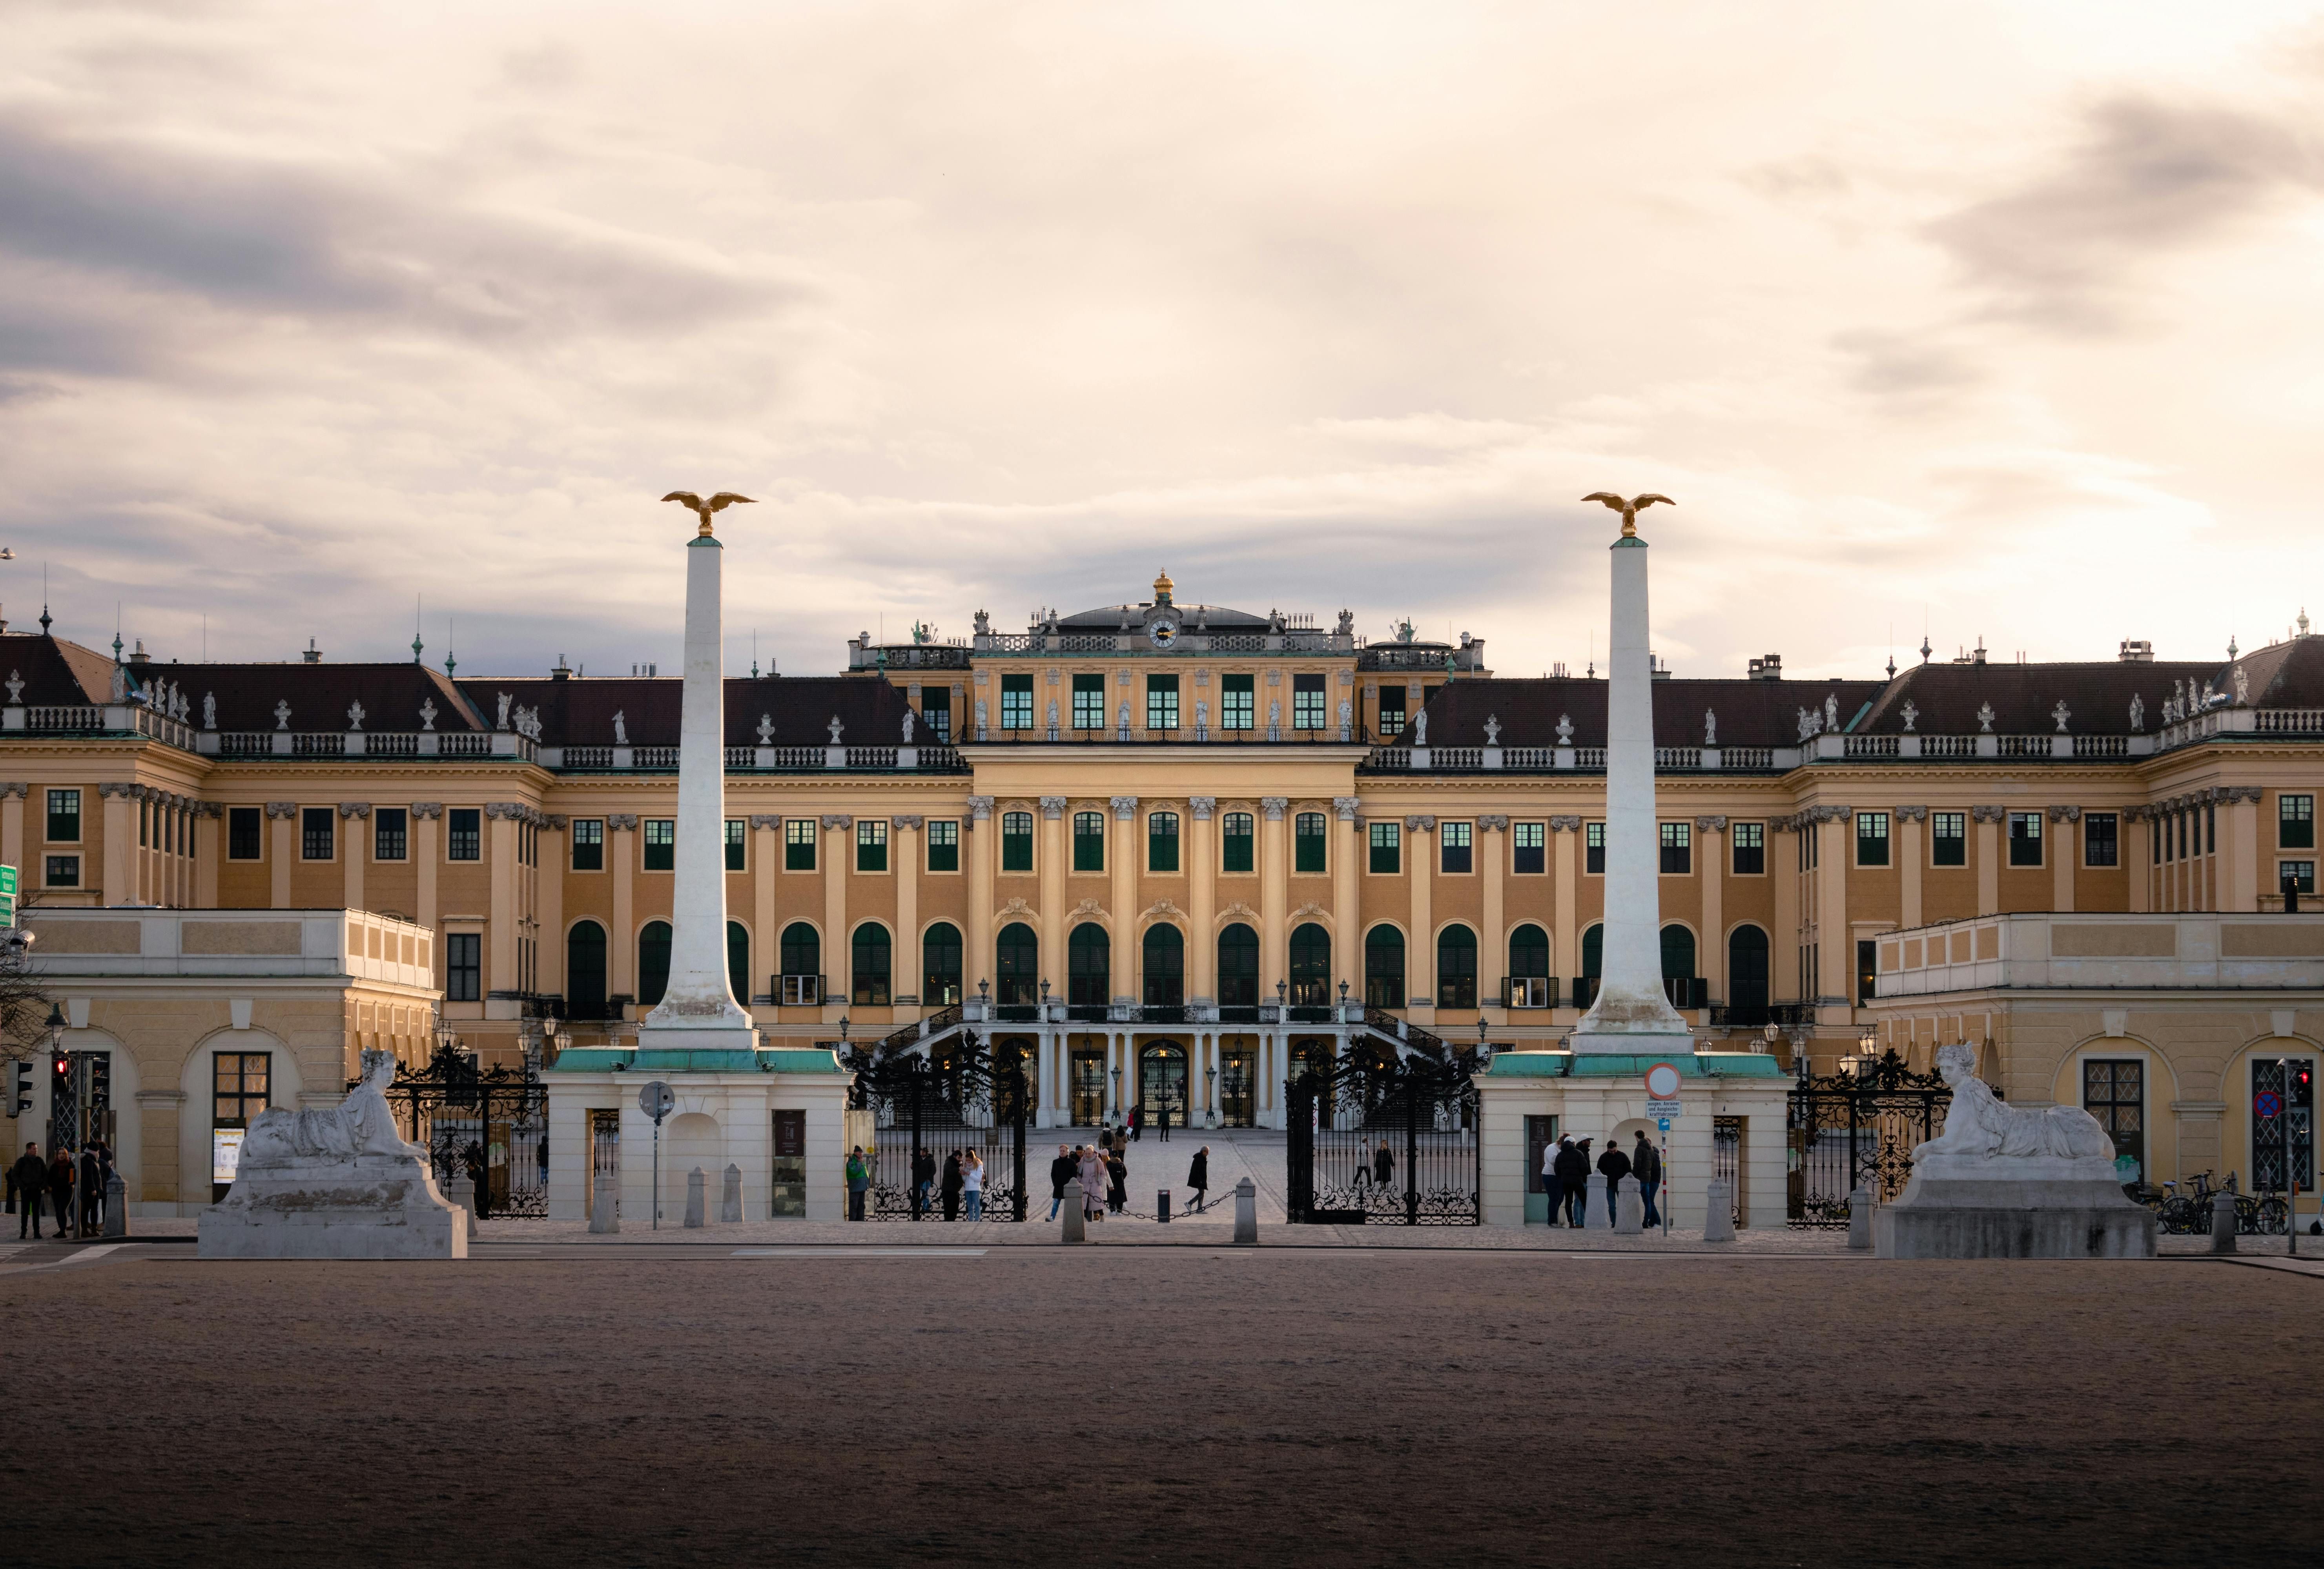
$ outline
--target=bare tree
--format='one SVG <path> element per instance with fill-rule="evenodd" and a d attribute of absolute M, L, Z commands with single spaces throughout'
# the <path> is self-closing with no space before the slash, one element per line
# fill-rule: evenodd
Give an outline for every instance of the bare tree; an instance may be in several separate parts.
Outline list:
<path fill-rule="evenodd" d="M 45 1057 L 49 1045 L 48 1020 L 55 1004 L 44 989 L 33 956 L 33 937 L 26 929 L 21 926 L 0 929 L 0 1064 Z"/>

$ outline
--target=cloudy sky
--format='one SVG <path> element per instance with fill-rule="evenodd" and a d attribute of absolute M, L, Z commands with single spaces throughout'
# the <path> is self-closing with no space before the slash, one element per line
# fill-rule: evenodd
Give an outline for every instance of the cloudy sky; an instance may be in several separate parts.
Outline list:
<path fill-rule="evenodd" d="M 37 615 L 43 564 L 60 633 L 96 645 L 121 626 L 163 656 L 284 659 L 314 637 L 329 658 L 408 658 L 417 600 L 432 663 L 453 630 L 465 672 L 675 665 L 685 517 L 661 492 L 733 487 L 762 503 L 727 512 L 729 660 L 828 672 L 855 630 L 941 633 L 1133 598 L 1166 566 L 1185 599 L 1482 636 L 1505 674 L 1603 655 L 1607 511 L 1574 500 L 1595 489 L 1655 490 L 1656 644 L 1683 674 L 1732 674 L 1772 648 L 1797 673 L 1865 674 L 1920 642 L 2103 659 L 2127 636 L 2183 658 L 2262 642 L 2324 601 L 2324 5 L 2092 4 L 954 5 L 0 3 L 0 601 L 16 627 Z"/>

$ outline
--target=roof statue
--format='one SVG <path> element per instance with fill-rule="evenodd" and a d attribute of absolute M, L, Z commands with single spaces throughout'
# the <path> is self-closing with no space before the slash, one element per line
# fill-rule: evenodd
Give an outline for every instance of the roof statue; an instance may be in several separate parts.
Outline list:
<path fill-rule="evenodd" d="M 713 534 L 712 514 L 735 502 L 755 504 L 754 499 L 735 492 L 719 491 L 706 501 L 694 492 L 674 491 L 660 499 L 665 502 L 677 501 L 696 513 L 700 519 L 698 537 L 706 537 Z"/>
<path fill-rule="evenodd" d="M 614 746 L 625 746 L 629 744 L 626 733 L 625 711 L 616 710 L 611 720 L 614 734 Z"/>
<path fill-rule="evenodd" d="M 1581 498 L 1584 501 L 1598 501 L 1620 513 L 1623 522 L 1623 537 L 1636 537 L 1635 518 L 1638 511 L 1653 504 L 1676 505 L 1670 498 L 1655 493 L 1644 493 L 1627 500 L 1613 492 L 1600 491 Z"/>

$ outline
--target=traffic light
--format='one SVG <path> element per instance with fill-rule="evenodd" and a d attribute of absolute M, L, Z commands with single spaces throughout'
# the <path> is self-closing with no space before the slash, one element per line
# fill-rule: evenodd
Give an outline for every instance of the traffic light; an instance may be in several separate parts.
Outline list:
<path fill-rule="evenodd" d="M 14 1065 L 13 1094 L 13 1115 L 21 1117 L 32 1109 L 33 1099 L 31 1061 L 19 1060 Z"/>
<path fill-rule="evenodd" d="M 88 1053 L 88 1105 L 93 1109 L 103 1109 L 110 1107 L 110 1051 Z"/>
<path fill-rule="evenodd" d="M 2287 1100 L 2291 1106 L 2305 1108 L 2313 1106 L 2313 1064 L 2303 1061 L 2292 1065 L 2289 1081 Z"/>

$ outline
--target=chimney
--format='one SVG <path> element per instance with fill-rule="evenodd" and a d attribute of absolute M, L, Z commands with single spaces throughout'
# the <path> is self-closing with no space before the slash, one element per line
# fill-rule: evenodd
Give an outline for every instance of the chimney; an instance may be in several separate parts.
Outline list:
<path fill-rule="evenodd" d="M 150 656 L 143 648 L 141 639 L 136 640 L 127 663 L 134 666 L 143 666 L 150 663 Z"/>
<path fill-rule="evenodd" d="M 310 637 L 309 646 L 302 654 L 302 662 L 308 664 L 321 664 L 321 656 L 315 644 L 314 639 Z"/>
<path fill-rule="evenodd" d="M 560 652 L 557 664 L 550 672 L 550 678 L 554 681 L 566 681 L 571 679 L 572 672 L 567 665 L 564 656 Z"/>
<path fill-rule="evenodd" d="M 2153 663 L 2155 658 L 2151 640 L 2138 639 L 2123 639 L 2119 644 L 2118 661 L 2125 663 Z"/>
<path fill-rule="evenodd" d="M 1751 658 L 1748 665 L 1748 678 L 1756 681 L 1780 681 L 1782 677 L 1781 656 L 1776 653 L 1770 653 L 1762 656 Z"/>

